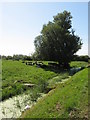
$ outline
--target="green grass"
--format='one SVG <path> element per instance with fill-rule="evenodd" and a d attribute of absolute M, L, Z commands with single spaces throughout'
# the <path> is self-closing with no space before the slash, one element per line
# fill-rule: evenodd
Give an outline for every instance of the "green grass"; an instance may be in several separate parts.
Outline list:
<path fill-rule="evenodd" d="M 29 110 L 23 113 L 21 117 L 24 118 L 76 118 L 76 117 L 80 118 L 84 118 L 88 116 L 88 68 L 85 68 L 85 69 L 77 73 L 73 76 L 67 81 L 64 83 L 60 83 L 55 89 L 48 93 L 45 97 L 38 101 L 39 102 L 35 105 Z"/>
<path fill-rule="evenodd" d="M 84 67 L 88 65 L 88 62 L 80 61 L 74 61 L 70 63 L 70 66 L 73 67 Z"/>
<path fill-rule="evenodd" d="M 63 71 L 51 69 L 49 70 L 48 68 L 47 70 L 45 69 L 39 68 L 35 66 L 31 66 L 27 65 L 26 64 L 21 62 L 21 61 L 4 60 L 2 62 L 2 100 L 4 100 L 8 98 L 16 95 L 22 93 L 28 89 L 27 87 L 23 86 L 23 83 L 30 83 L 34 84 L 40 88 L 41 89 L 43 89 L 38 91 L 39 92 L 44 92 L 44 90 L 43 90 L 45 86 L 43 88 L 43 84 L 46 85 L 47 85 L 48 80 L 60 74 L 60 76 L 63 76 L 63 73 L 60 73 Z M 44 61 L 45 64 L 47 64 L 47 61 Z"/>
<path fill-rule="evenodd" d="M 47 86 L 50 88 L 55 88 L 59 82 L 65 81 L 64 80 L 69 78 L 69 73 L 68 72 L 64 72 L 62 73 L 57 76 L 53 78 L 48 81 L 49 85 Z M 62 76 L 62 74 L 63 74 L 63 75 Z"/>
<path fill-rule="evenodd" d="M 52 88 L 57 85 L 55 83 L 59 82 L 63 79 L 68 77 L 69 76 L 69 72 L 67 71 L 61 70 L 53 68 L 49 68 L 45 69 L 39 68 L 35 66 L 31 66 L 27 65 L 21 61 L 4 60 L 2 62 L 2 100 L 8 99 L 8 98 L 22 93 L 28 90 L 30 90 L 31 93 L 33 91 L 33 94 L 42 93 L 40 92 L 44 92 L 47 91 L 48 87 Z M 71 66 L 73 67 L 74 66 L 85 65 L 88 63 L 84 62 L 71 62 Z M 35 86 L 32 90 L 32 88 L 29 88 L 23 85 L 24 83 L 28 83 L 35 84 Z M 44 64 L 48 65 L 48 61 L 43 61 Z M 1 93 L 0 95 L 0 101 L 1 99 Z M 36 92 L 34 93 L 35 90 L 36 91 L 38 92 L 36 93 Z M 38 95 L 34 96 L 36 95 L 33 96 L 35 97 Z M 0 90 L 1 92 L 1 88 Z"/>
<path fill-rule="evenodd" d="M 9 82 L 9 84 L 15 81 L 16 80 L 20 80 L 28 82 L 37 83 L 38 83 L 39 79 L 44 79 L 42 78 L 48 79 L 56 75 L 55 73 L 51 71 L 52 72 L 48 71 L 43 70 L 45 69 L 34 67 L 36 66 L 32 66 L 26 65 L 20 62 L 16 61 L 3 61 L 2 67 L 3 65 L 2 71 L 3 69 L 2 73 L 3 79 L 3 87 L 4 85 L 4 80 L 10 81 Z"/>

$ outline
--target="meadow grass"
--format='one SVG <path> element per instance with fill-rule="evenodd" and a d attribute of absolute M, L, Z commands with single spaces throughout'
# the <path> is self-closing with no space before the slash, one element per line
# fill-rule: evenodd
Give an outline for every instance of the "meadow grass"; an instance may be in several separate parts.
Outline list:
<path fill-rule="evenodd" d="M 29 90 L 35 94 L 42 92 L 46 92 L 45 91 L 49 85 L 49 87 L 51 87 L 57 82 L 61 81 L 63 78 L 67 78 L 69 75 L 68 71 L 61 70 L 53 68 L 47 69 L 39 68 L 35 66 L 31 66 L 27 65 L 21 61 L 4 60 L 2 62 L 2 100 L 8 99 L 8 98 L 22 93 L 28 90 Z M 80 66 L 84 65 L 84 66 L 88 63 L 84 62 L 71 62 L 71 66 L 73 67 L 74 66 Z M 23 85 L 24 83 L 35 84 L 35 87 L 33 89 Z M 48 65 L 48 61 L 43 61 L 44 64 Z M 58 76 L 58 78 L 56 78 L 54 77 Z M 36 91 L 38 92 L 36 93 L 33 92 Z M 0 99 L 1 101 L 1 97 L 0 95 Z M 36 97 L 35 95 L 34 97 Z"/>
<path fill-rule="evenodd" d="M 84 67 L 88 65 L 88 62 L 80 61 L 72 61 L 70 64 L 71 67 Z"/>
<path fill-rule="evenodd" d="M 46 70 L 41 68 L 35 67 L 37 66 L 32 66 L 26 65 L 26 64 L 21 62 L 21 61 L 4 60 L 3 60 L 2 63 L 2 100 L 4 100 L 8 98 L 24 92 L 24 91 L 28 89 L 27 87 L 22 84 L 27 83 L 29 83 L 34 84 L 40 88 L 40 89 L 39 88 L 40 92 L 41 92 L 45 91 L 43 90 L 44 88 L 46 84 L 47 86 L 47 81 L 52 78 L 58 75 L 59 75 L 58 71 L 57 70 L 53 71 L 54 70 L 48 70 L 50 69 Z M 46 64 L 48 63 L 44 61 L 45 65 Z M 64 73 L 60 74 L 61 75 L 64 75 L 62 74 Z M 42 90 L 40 90 L 41 88 Z"/>
<path fill-rule="evenodd" d="M 85 68 L 85 69 L 77 73 L 73 76 L 67 81 L 64 83 L 60 83 L 55 89 L 50 92 L 43 98 L 37 102 L 37 104 L 30 109 L 23 113 L 21 117 L 24 118 L 62 118 L 60 119 L 65 118 L 88 118 L 88 68 Z"/>

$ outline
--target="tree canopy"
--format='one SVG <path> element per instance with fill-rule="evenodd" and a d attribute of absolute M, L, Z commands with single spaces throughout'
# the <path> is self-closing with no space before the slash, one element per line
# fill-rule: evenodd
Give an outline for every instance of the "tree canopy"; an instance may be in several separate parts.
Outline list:
<path fill-rule="evenodd" d="M 61 13 L 59 13 L 55 16 L 52 18 L 54 18 L 52 22 L 49 21 L 48 24 L 43 25 L 43 27 L 41 31 L 41 34 L 35 38 L 34 44 L 35 46 L 35 54 L 38 59 L 49 60 L 57 61 L 60 63 L 58 64 L 67 65 L 72 59 L 74 54 L 80 49 L 81 49 L 82 44 L 81 40 L 79 36 L 75 35 L 75 31 L 72 28 L 72 20 L 71 22 L 72 17 L 70 12 L 66 11 L 65 11 Z"/>

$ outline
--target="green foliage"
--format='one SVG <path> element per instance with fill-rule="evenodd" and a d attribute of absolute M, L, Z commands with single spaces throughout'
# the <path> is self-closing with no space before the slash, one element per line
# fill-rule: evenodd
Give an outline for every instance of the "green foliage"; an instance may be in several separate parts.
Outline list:
<path fill-rule="evenodd" d="M 36 50 L 35 55 L 36 58 L 38 59 L 47 60 L 51 60 L 58 61 L 60 65 L 61 64 L 62 64 L 66 66 L 67 66 L 70 61 L 72 60 L 74 53 L 75 53 L 80 49 L 82 45 L 80 37 L 76 36 L 74 33 L 74 32 L 71 27 L 72 27 L 71 24 L 71 19 L 72 17 L 70 12 L 65 11 L 62 13 L 60 13 L 55 16 L 54 15 L 54 19 L 53 22 L 48 22 L 48 24 L 43 26 L 43 28 L 41 32 L 41 35 L 40 35 L 36 37 L 34 42 Z"/>
<path fill-rule="evenodd" d="M 57 88 L 55 89 L 51 92 L 45 96 L 45 97 L 38 101 L 38 103 L 29 110 L 23 114 L 22 113 L 22 118 L 62 118 L 60 119 L 64 118 L 68 119 L 69 118 L 75 119 L 76 118 L 80 119 L 81 118 L 87 118 L 88 116 L 88 70 L 87 68 L 77 73 L 67 81 L 68 82 L 58 84 Z"/>
<path fill-rule="evenodd" d="M 69 74 L 67 70 L 67 72 L 60 73 L 59 75 L 49 80 L 48 83 L 49 85 L 47 86 L 51 88 L 52 86 L 52 88 L 56 86 L 57 83 L 58 85 L 58 83 L 63 81 L 63 79 L 68 79 Z M 63 74 L 63 75 L 62 76 L 62 74 Z"/>
<path fill-rule="evenodd" d="M 72 61 L 70 64 L 71 67 L 86 67 L 88 64 L 88 62 L 78 61 Z"/>
<path fill-rule="evenodd" d="M 39 89 L 40 87 L 40 92 L 42 93 L 46 91 L 47 91 L 48 81 L 44 78 L 42 79 L 40 79 L 38 83 Z"/>
<path fill-rule="evenodd" d="M 37 93 L 43 93 L 41 92 L 46 93 L 48 90 L 48 88 L 53 86 L 57 83 L 55 82 L 59 82 L 63 79 L 68 77 L 69 73 L 69 71 L 63 71 L 59 69 L 51 68 L 46 69 L 35 67 L 37 66 L 30 66 L 25 64 L 20 61 L 4 60 L 2 60 L 2 81 L 0 81 L 1 82 L 3 82 L 0 85 L 2 84 L 2 91 L 0 88 L 0 101 L 2 96 L 2 100 L 8 99 L 10 97 L 23 93 L 25 91 L 30 90 L 30 93 L 33 92 L 32 97 L 33 95 L 32 100 L 34 97 L 36 100 L 39 94 Z M 75 66 L 78 67 L 85 65 L 83 66 L 85 66 L 89 63 L 83 62 L 77 62 L 75 61 L 70 63 L 71 67 Z M 33 84 L 35 84 L 34 88 L 30 88 L 26 86 L 24 86 L 24 83 Z M 49 61 L 43 61 L 43 62 L 47 66 Z M 59 77 L 56 77 L 57 76 Z"/>
<path fill-rule="evenodd" d="M 31 90 L 30 98 L 31 96 L 31 101 L 36 102 L 37 100 L 40 96 L 40 88 L 38 87 L 34 88 Z"/>
<path fill-rule="evenodd" d="M 83 61 L 88 62 L 88 61 L 90 58 L 88 55 L 81 55 L 83 56 L 74 55 L 73 60 L 74 61 Z"/>
<path fill-rule="evenodd" d="M 4 56 L 3 54 L 2 59 L 7 60 L 17 60 L 17 61 L 21 60 L 25 61 L 23 60 L 32 60 L 31 56 L 24 55 L 20 54 L 15 54 L 17 55 L 9 56 Z"/>
<path fill-rule="evenodd" d="M 2 93 L 2 100 L 4 100 L 16 95 L 23 93 L 24 91 L 25 90 L 23 85 L 17 84 L 12 84 L 12 86 L 7 87 L 3 88 Z"/>
<path fill-rule="evenodd" d="M 41 68 L 39 68 L 35 66 L 28 66 L 24 63 L 23 63 L 20 61 L 4 60 L 2 60 L 2 92 L 3 90 L 2 95 L 2 100 L 3 100 L 16 95 L 19 94 L 20 94 L 25 91 L 31 89 L 25 86 L 24 87 L 24 83 L 28 83 L 35 84 L 35 85 L 40 87 L 41 91 L 45 91 L 44 90 L 44 89 L 46 85 L 46 81 L 47 81 L 55 76 L 56 76 L 59 74 L 52 71 L 47 70 L 47 71 Z M 47 62 L 43 62 L 46 63 L 47 65 Z M 36 91 L 39 92 L 40 92 L 40 91 Z M 0 97 L 1 99 L 1 95 Z"/>

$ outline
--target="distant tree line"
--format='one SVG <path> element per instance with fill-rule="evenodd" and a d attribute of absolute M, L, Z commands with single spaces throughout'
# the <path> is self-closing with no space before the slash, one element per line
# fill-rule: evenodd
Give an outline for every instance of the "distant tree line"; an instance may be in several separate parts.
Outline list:
<path fill-rule="evenodd" d="M 38 58 L 33 55 L 29 56 L 25 55 L 15 55 L 11 56 L 9 55 L 7 56 L 3 55 L 1 56 L 0 54 L 0 59 L 3 58 L 1 59 L 10 60 L 20 60 L 25 61 L 25 60 L 29 61 L 33 60 L 37 61 L 38 60 L 42 60 Z M 80 55 L 74 55 L 72 61 L 83 61 L 88 62 L 89 59 L 90 61 L 90 57 L 88 55 L 84 55 L 78 56 Z"/>
<path fill-rule="evenodd" d="M 78 56 L 79 55 L 74 55 L 73 59 L 71 60 L 74 61 L 83 61 L 88 62 L 89 59 L 90 61 L 90 57 L 88 55 L 84 55 Z"/>
<path fill-rule="evenodd" d="M 4 55 L 0 56 L 3 58 L 1 59 L 10 60 L 18 60 L 16 61 L 20 60 L 24 60 L 22 61 L 27 60 L 32 60 L 31 56 L 23 55 L 19 54 L 21 55 L 17 55 L 9 56 L 11 55 L 6 56 Z"/>
<path fill-rule="evenodd" d="M 89 59 L 90 61 L 90 57 L 87 55 L 73 55 L 72 61 L 83 61 L 88 62 Z M 35 53 L 30 57 L 34 60 L 42 60 L 39 58 L 37 58 L 39 57 L 35 55 Z"/>

